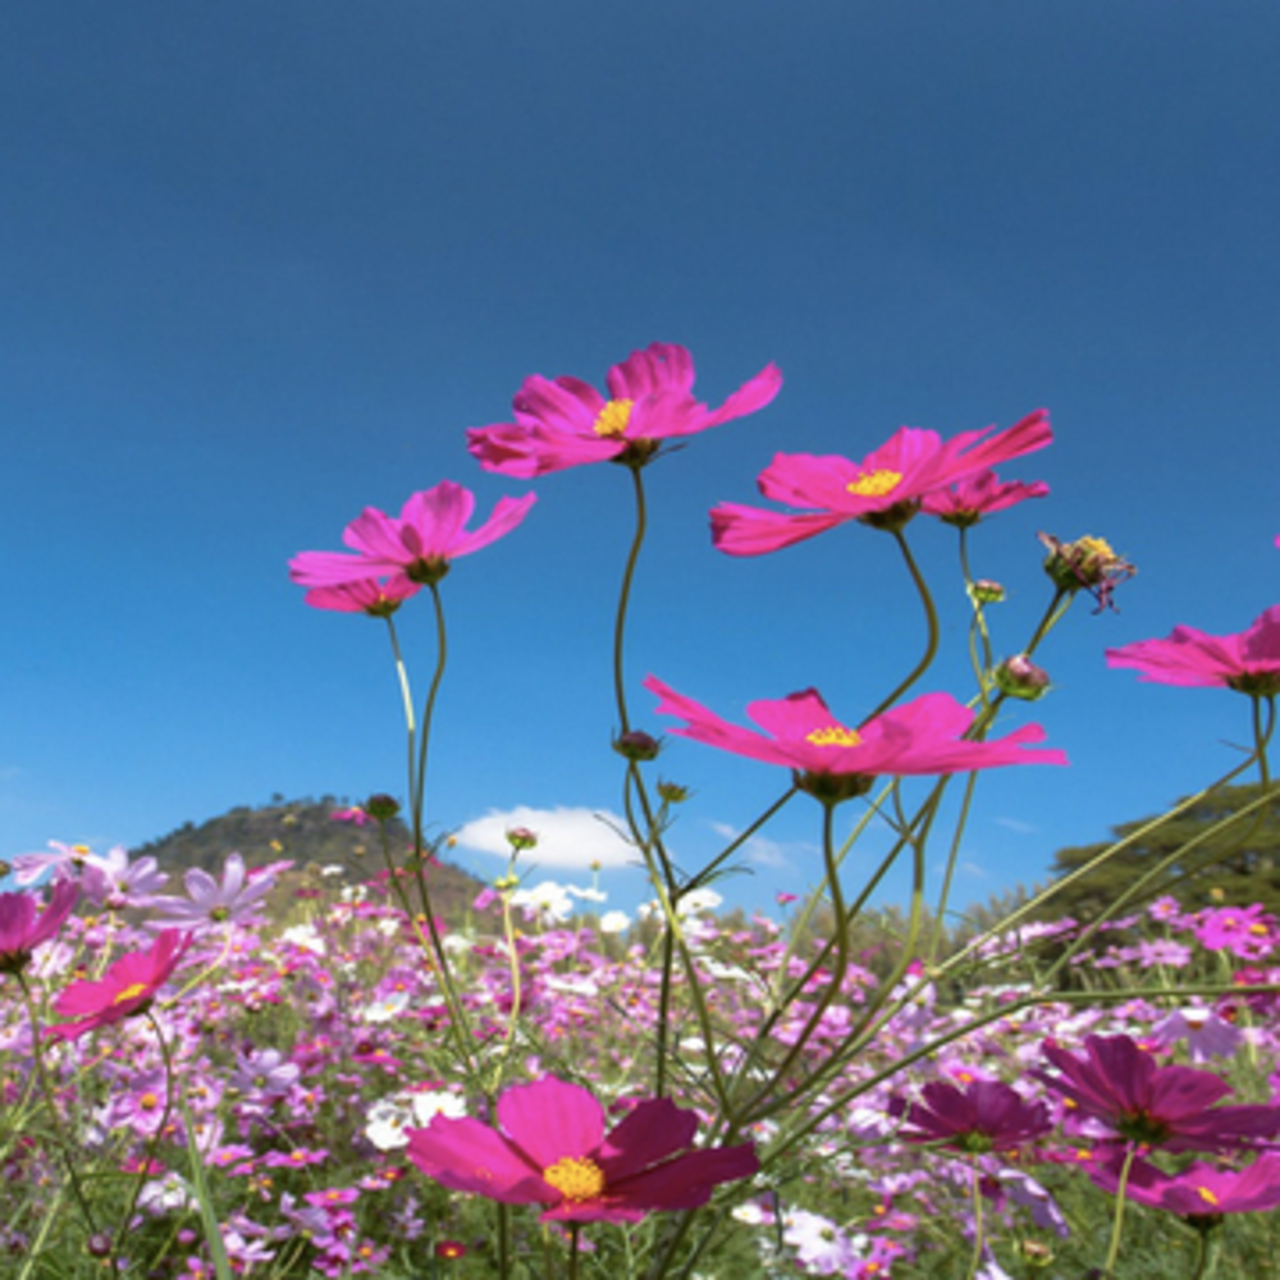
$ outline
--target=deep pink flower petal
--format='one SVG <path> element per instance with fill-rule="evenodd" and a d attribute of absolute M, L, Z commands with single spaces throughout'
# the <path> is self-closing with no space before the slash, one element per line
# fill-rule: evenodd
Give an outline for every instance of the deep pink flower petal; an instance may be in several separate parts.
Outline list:
<path fill-rule="evenodd" d="M 1187 626 L 1176 626 L 1168 638 L 1141 641 L 1106 652 L 1109 667 L 1136 669 L 1142 680 L 1187 687 L 1202 686 L 1236 687 L 1263 692 L 1280 690 L 1280 604 L 1267 609 L 1244 632 L 1223 636 L 1213 636 Z"/>
<path fill-rule="evenodd" d="M 713 545 L 723 553 L 742 557 L 766 554 L 814 537 L 844 522 L 844 517 L 827 512 L 795 515 L 754 508 L 740 504 L 722 503 L 712 509 L 710 516 Z"/>
<path fill-rule="evenodd" d="M 496 1110 L 499 1123 L 505 1135 L 527 1155 L 533 1164 L 544 1170 L 564 1158 L 582 1158 L 592 1154 L 604 1138 L 604 1119 L 602 1107 L 590 1091 L 582 1087 L 548 1076 L 535 1082 L 510 1088 L 499 1099 Z"/>
<path fill-rule="evenodd" d="M 451 1189 L 479 1194 L 504 1203 L 552 1203 L 559 1195 L 543 1181 L 539 1170 L 534 1168 L 495 1130 L 470 1117 L 454 1118 L 436 1115 L 426 1128 L 404 1130 L 408 1138 L 407 1157 L 423 1172 Z"/>
<path fill-rule="evenodd" d="M 646 1210 L 676 1210 L 697 1207 L 706 1203 L 717 1185 L 752 1176 L 759 1169 L 759 1162 L 751 1142 L 739 1146 L 692 1151 L 609 1187 L 609 1193 L 623 1204 Z"/>
<path fill-rule="evenodd" d="M 605 1176 L 607 1185 L 611 1186 L 618 1180 L 635 1174 L 689 1147 L 697 1130 L 697 1116 L 692 1110 L 679 1108 L 669 1098 L 646 1100 L 636 1105 L 620 1123 L 608 1134 L 595 1157 Z"/>

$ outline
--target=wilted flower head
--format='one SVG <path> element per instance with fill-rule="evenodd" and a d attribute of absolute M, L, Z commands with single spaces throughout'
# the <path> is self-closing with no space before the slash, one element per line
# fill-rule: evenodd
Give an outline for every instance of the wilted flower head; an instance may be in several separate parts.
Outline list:
<path fill-rule="evenodd" d="M 1135 567 L 1114 552 L 1104 539 L 1087 535 L 1067 544 L 1052 535 L 1042 532 L 1037 536 L 1050 552 L 1044 563 L 1045 571 L 1059 589 L 1073 593 L 1083 588 L 1089 591 L 1098 602 L 1098 611 L 1113 606 L 1112 596 L 1116 587 L 1136 573 Z"/>

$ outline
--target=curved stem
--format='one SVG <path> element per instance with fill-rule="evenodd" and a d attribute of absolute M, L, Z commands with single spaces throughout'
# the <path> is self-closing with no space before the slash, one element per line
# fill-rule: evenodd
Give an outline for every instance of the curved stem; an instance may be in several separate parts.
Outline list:
<path fill-rule="evenodd" d="M 628 467 L 632 477 L 636 516 L 635 529 L 624 572 L 615 619 L 613 655 L 613 670 L 615 694 L 621 733 L 630 732 L 625 684 L 624 661 L 624 635 L 631 590 L 636 567 L 647 529 L 646 501 L 640 466 Z"/>
<path fill-rule="evenodd" d="M 902 530 L 896 529 L 891 531 L 900 549 L 924 607 L 928 632 L 928 637 L 925 651 L 918 663 L 903 681 L 886 696 L 862 722 L 867 723 L 895 704 L 920 678 L 932 663 L 938 649 L 939 633 L 937 613 L 925 580 L 910 550 Z"/>
<path fill-rule="evenodd" d="M 983 1220 L 983 1207 L 981 1189 L 981 1173 L 977 1156 L 973 1156 L 972 1165 L 972 1197 L 974 1225 L 974 1247 L 968 1280 L 975 1280 L 981 1265 L 984 1245 Z"/>

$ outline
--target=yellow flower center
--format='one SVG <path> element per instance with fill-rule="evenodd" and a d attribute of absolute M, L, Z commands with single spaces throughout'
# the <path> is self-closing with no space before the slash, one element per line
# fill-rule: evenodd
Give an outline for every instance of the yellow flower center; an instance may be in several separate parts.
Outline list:
<path fill-rule="evenodd" d="M 134 983 L 123 989 L 114 997 L 113 1004 L 119 1004 L 136 998 L 146 993 L 148 988 L 144 983 Z"/>
<path fill-rule="evenodd" d="M 1116 554 L 1108 542 L 1102 538 L 1091 536 L 1084 536 L 1077 540 L 1076 545 L 1089 554 L 1108 561 L 1116 559 Z"/>
<path fill-rule="evenodd" d="M 149 1091 L 141 1096 L 139 1100 L 139 1104 L 143 1110 L 149 1111 L 155 1109 L 159 1104 L 159 1098 L 155 1093 Z"/>
<path fill-rule="evenodd" d="M 1203 1187 L 1198 1187 L 1197 1191 L 1200 1197 L 1208 1204 L 1216 1207 L 1220 1202 L 1218 1197 L 1211 1191 Z"/>
<path fill-rule="evenodd" d="M 892 492 L 903 479 L 902 473 L 890 470 L 881 469 L 869 472 L 860 473 L 856 480 L 846 486 L 849 493 L 862 497 L 882 497 Z"/>
<path fill-rule="evenodd" d="M 860 745 L 862 740 L 855 731 L 839 726 L 834 725 L 812 731 L 806 737 L 806 741 L 815 746 L 831 746 L 852 747 Z"/>
<path fill-rule="evenodd" d="M 544 1180 L 563 1195 L 569 1201 L 582 1202 L 598 1198 L 603 1193 L 605 1186 L 604 1174 L 598 1165 L 590 1159 L 565 1157 L 543 1171 Z"/>
<path fill-rule="evenodd" d="M 597 435 L 606 438 L 616 438 L 624 435 L 635 402 L 627 399 L 609 401 L 598 415 L 593 428 Z"/>

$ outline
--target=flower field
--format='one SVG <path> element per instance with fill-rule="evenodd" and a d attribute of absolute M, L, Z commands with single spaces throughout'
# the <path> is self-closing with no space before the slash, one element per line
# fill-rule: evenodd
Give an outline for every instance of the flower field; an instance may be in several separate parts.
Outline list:
<path fill-rule="evenodd" d="M 1186 909 L 1161 878 L 1188 850 L 1246 848 L 1276 798 L 1267 756 L 1280 684 L 1280 605 L 1234 636 L 1190 629 L 1108 651 L 1108 662 L 1158 684 L 1221 687 L 1248 708 L 1251 743 L 1231 770 L 1139 835 L 1247 774 L 1255 795 L 1131 881 L 1098 916 L 1076 921 L 1054 911 L 1055 885 L 984 930 L 954 931 L 949 898 L 962 834 L 985 770 L 1068 763 L 1036 723 L 997 733 L 1001 712 L 1051 691 L 1038 652 L 1079 598 L 1103 611 L 1135 570 L 1101 538 L 1041 536 L 1047 605 L 1031 635 L 1006 648 L 994 639 L 1003 586 L 969 573 L 969 534 L 1010 505 L 1047 496 L 1046 484 L 1001 480 L 992 469 L 1051 443 L 1048 414 L 952 437 L 905 427 L 862 460 L 779 453 L 758 479 L 762 493 L 786 511 L 723 503 L 710 512 L 713 541 L 728 556 L 770 555 L 822 534 L 891 539 L 920 598 L 926 628 L 919 656 L 894 687 L 838 709 L 814 689 L 749 703 L 741 726 L 649 673 L 644 714 L 632 703 L 624 640 L 647 527 L 645 469 L 693 436 L 768 406 L 782 379 L 769 365 L 713 410 L 693 399 L 694 362 L 683 348 L 657 342 L 608 371 L 607 397 L 576 377 L 526 379 L 507 422 L 468 431 L 469 450 L 484 468 L 522 481 L 606 461 L 629 476 L 636 512 L 611 641 L 624 833 L 654 895 L 634 921 L 608 909 L 598 887 L 524 883 L 539 832 L 512 828 L 506 869 L 464 912 L 437 912 L 431 886 L 448 836 L 432 835 L 427 754 L 435 702 L 446 673 L 445 580 L 456 561 L 518 531 L 535 497 L 504 498 L 476 529 L 472 494 L 451 480 L 410 496 L 397 517 L 369 508 L 345 529 L 346 552 L 301 552 L 290 567 L 310 606 L 385 623 L 405 714 L 408 764 L 403 799 L 382 793 L 332 815 L 364 827 L 382 862 L 377 876 L 234 853 L 218 873 L 160 867 L 153 858 L 60 844 L 12 858 L 14 891 L 0 895 L 0 1082 L 3 1092 L 0 1272 L 27 1280 L 120 1274 L 158 1280 L 296 1277 L 783 1277 L 1219 1277 L 1275 1275 L 1280 1184 L 1280 926 L 1258 903 Z M 781 791 L 717 854 L 692 871 L 677 863 L 667 836 L 691 791 L 657 774 L 661 723 L 676 737 L 779 769 Z M 806 898 L 781 891 L 773 917 L 722 914 L 717 884 L 749 838 L 792 803 L 811 813 L 822 856 Z M 936 607 L 907 539 L 918 517 L 956 530 L 973 687 L 949 692 L 926 684 L 942 641 Z M 420 593 L 431 600 L 437 645 L 426 698 L 417 704 L 393 618 Z M 910 871 L 910 900 L 897 915 L 870 908 L 878 884 L 896 863 Z M 939 897 L 925 900 L 925 860 L 937 848 L 948 866 Z M 850 856 L 872 828 L 890 837 L 887 854 Z M 1134 843 L 1129 835 L 1071 875 L 1083 878 Z M 938 829 L 948 787 L 960 797 L 955 831 Z"/>

